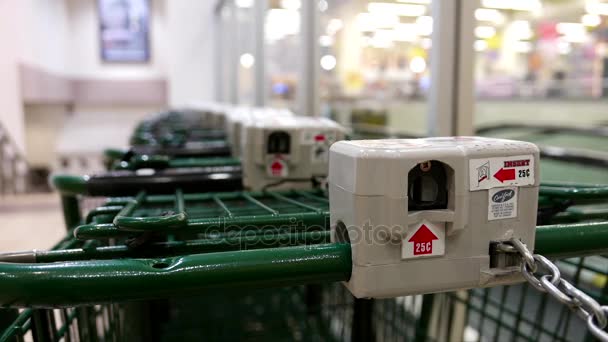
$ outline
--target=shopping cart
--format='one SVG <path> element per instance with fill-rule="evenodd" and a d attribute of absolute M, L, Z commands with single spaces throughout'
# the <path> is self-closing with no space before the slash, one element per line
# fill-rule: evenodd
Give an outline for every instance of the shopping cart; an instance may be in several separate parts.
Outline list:
<path fill-rule="evenodd" d="M 327 199 L 322 191 L 187 193 L 187 188 L 174 183 L 161 193 L 134 188 L 124 197 L 111 197 L 101 206 L 86 212 L 83 219 L 78 208 L 66 209 L 66 217 L 71 217 L 68 235 L 54 250 L 4 254 L 1 258 L 0 272 L 14 276 L 6 282 L 0 282 L 0 303 L 6 306 L 24 308 L 21 312 L 8 308 L 3 319 L 7 327 L 0 341 L 18 339 L 30 334 L 37 340 L 79 339 L 154 340 L 247 339 L 253 340 L 370 341 L 494 339 L 498 340 L 531 339 L 579 340 L 583 333 L 582 324 L 564 310 L 555 321 L 549 313 L 558 311 L 547 297 L 535 295 L 524 285 L 377 300 L 355 299 L 337 282 L 349 279 L 351 266 L 350 245 L 329 243 Z M 561 266 L 570 279 L 605 304 L 607 270 L 604 258 L 595 256 L 607 251 L 608 217 L 601 207 L 608 197 L 604 186 L 546 184 L 541 189 L 539 220 L 544 223 L 583 222 L 538 227 L 536 252 L 552 257 L 580 256 L 574 259 L 563 259 Z M 100 194 L 86 189 L 88 179 L 66 178 L 58 183 L 64 195 L 77 203 L 76 196 Z M 118 195 L 109 190 L 104 195 Z"/>
<path fill-rule="evenodd" d="M 140 123 L 134 131 L 130 139 L 131 148 L 129 150 L 109 149 L 104 151 L 105 164 L 109 170 L 121 165 L 124 169 L 126 164 L 150 164 L 150 160 L 160 158 L 191 158 L 212 157 L 228 157 L 230 153 L 230 147 L 224 130 L 212 127 L 205 119 L 202 113 L 195 111 L 170 111 L 152 116 Z M 215 162 L 223 162 L 220 158 Z"/>
<path fill-rule="evenodd" d="M 28 309 L 22 312 L 1 341 L 28 333 L 37 334 L 41 325 L 51 340 L 67 335 L 87 340 L 96 335 L 123 340 L 150 335 L 137 331 L 133 336 L 126 324 L 119 324 L 127 317 L 148 321 L 147 329 L 158 327 L 170 336 L 166 340 L 177 338 L 199 340 L 203 324 L 206 337 L 223 336 L 263 337 L 289 332 L 308 339 L 313 328 L 326 333 L 320 314 L 321 292 L 314 286 L 283 287 L 318 281 L 331 282 L 347 278 L 350 271 L 350 250 L 348 246 L 329 245 L 326 228 L 328 201 L 320 191 L 302 191 L 266 193 L 183 194 L 179 191 L 174 195 L 144 195 L 109 199 L 105 205 L 89 213 L 83 225 L 71 231 L 68 238 L 53 251 L 6 256 L 4 260 L 37 262 L 52 268 L 46 271 L 53 278 L 68 281 L 62 285 L 51 280 L 31 279 L 32 283 L 2 289 L 3 294 L 33 286 L 44 286 L 45 292 L 33 291 L 48 299 L 35 303 L 42 297 L 25 299 L 21 293 L 12 299 L 5 298 L 0 302 L 12 305 L 63 306 L 122 301 L 117 304 L 54 310 L 60 317 L 51 322 L 52 310 Z M 87 332 L 80 331 L 84 319 L 78 312 L 89 309 L 88 320 L 103 322 L 114 329 L 102 329 L 93 324 Z M 158 297 L 175 297 L 189 293 L 201 296 L 194 299 L 152 300 Z M 152 306 L 159 315 L 152 318 L 142 312 L 141 306 Z M 91 284 L 69 284 L 74 274 Z M 121 303 L 123 300 L 150 299 L 142 304 Z M 227 314 L 234 323 L 221 327 L 216 322 L 225 320 Z M 116 219 L 118 228 L 132 232 L 106 230 Z M 94 241 L 87 237 L 94 229 L 102 231 Z M 162 227 L 175 227 L 170 232 L 160 229 L 158 219 L 165 220 Z M 248 290 L 230 291 L 226 288 L 236 284 Z M 281 287 L 273 290 L 250 290 L 266 286 Z M 109 275 L 114 279 L 104 284 L 99 278 Z M 180 316 L 177 320 L 165 318 L 169 312 Z M 36 321 L 37 313 L 47 319 L 41 323 Z M 188 215 L 186 224 L 179 223 L 183 215 Z M 171 275 L 186 271 L 186 275 L 175 278 Z M 171 209 L 178 210 L 172 215 L 162 215 Z M 219 223 L 226 225 L 225 232 L 215 231 L 222 227 Z M 126 292 L 124 285 L 135 286 Z M 84 285 L 85 291 L 74 290 Z M 201 306 L 207 307 L 214 310 L 201 310 Z M 281 263 L 268 263 L 271 259 Z M 233 312 L 231 308 L 243 308 Z"/>
<path fill-rule="evenodd" d="M 518 311 L 510 307 L 510 297 L 529 298 L 514 290 L 505 290 L 496 298 L 494 289 L 378 300 L 353 299 L 337 282 L 350 277 L 350 245 L 329 243 L 328 220 L 328 200 L 321 190 L 270 192 L 241 192 L 190 194 L 177 190 L 173 194 L 151 195 L 141 192 L 135 196 L 111 198 L 94 210 L 52 251 L 34 251 L 2 255 L 0 273 L 12 276 L 0 284 L 0 302 L 6 307 L 29 307 L 21 312 L 6 311 L 12 320 L 0 341 L 9 340 L 31 334 L 38 340 L 57 340 L 61 338 L 135 340 L 139 339 L 182 340 L 241 338 L 256 340 L 443 340 L 447 337 L 458 340 L 475 330 L 481 335 L 509 339 L 504 325 L 496 329 L 501 335 L 493 335 L 488 329 L 492 317 L 500 323 L 514 323 L 509 317 L 519 312 L 518 334 L 529 336 L 524 326 L 532 324 L 543 338 L 546 329 L 525 314 L 533 304 L 524 299 Z M 607 249 L 608 222 L 538 227 L 536 252 L 549 256 L 596 254 Z M 541 188 L 542 197 L 551 199 L 566 196 L 573 188 L 552 186 Z M 584 287 L 585 271 L 598 268 L 585 262 L 575 264 L 573 279 Z M 604 194 L 596 196 L 597 201 L 605 200 L 605 189 L 585 187 Z M 575 318 L 562 318 L 576 328 Z M 551 317 L 542 311 L 539 317 Z M 599 292 L 605 294 L 605 283 Z"/>

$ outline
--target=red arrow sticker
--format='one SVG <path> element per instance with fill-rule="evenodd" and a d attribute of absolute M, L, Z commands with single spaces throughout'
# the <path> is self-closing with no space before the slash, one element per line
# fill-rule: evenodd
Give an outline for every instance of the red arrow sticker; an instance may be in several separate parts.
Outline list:
<path fill-rule="evenodd" d="M 408 241 L 414 243 L 414 255 L 432 254 L 432 250 L 433 240 L 437 240 L 438 238 L 433 232 L 432 233 L 424 223 Z"/>
<path fill-rule="evenodd" d="M 501 169 L 497 171 L 494 175 L 494 177 L 502 183 L 504 183 L 504 181 L 515 180 L 515 169 L 507 169 L 501 168 Z"/>
<path fill-rule="evenodd" d="M 440 256 L 445 254 L 445 223 L 431 222 L 423 219 L 423 222 L 410 226 L 408 230 L 411 232 L 407 235 L 402 244 L 402 259 L 435 256 Z"/>
<path fill-rule="evenodd" d="M 277 177 L 286 177 L 288 174 L 288 167 L 284 160 L 278 159 L 276 159 L 272 161 L 271 162 L 268 167 L 268 172 L 270 176 Z"/>

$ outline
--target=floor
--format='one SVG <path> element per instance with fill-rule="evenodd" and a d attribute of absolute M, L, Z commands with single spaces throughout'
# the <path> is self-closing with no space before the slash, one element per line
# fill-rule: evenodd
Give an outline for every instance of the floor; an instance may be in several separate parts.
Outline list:
<path fill-rule="evenodd" d="M 0 240 L 0 253 L 5 252 L 19 251 L 35 249 L 48 249 L 65 236 L 65 229 L 62 214 L 59 196 L 53 192 L 48 194 L 32 194 L 0 197 L 0 233 L 2 237 Z"/>

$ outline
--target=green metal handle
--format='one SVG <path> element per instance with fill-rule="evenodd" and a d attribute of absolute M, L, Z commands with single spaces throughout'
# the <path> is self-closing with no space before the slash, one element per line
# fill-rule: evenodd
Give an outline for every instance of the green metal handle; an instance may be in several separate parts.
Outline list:
<path fill-rule="evenodd" d="M 188 223 L 188 219 L 184 207 L 184 197 L 182 191 L 178 189 L 176 192 L 176 213 L 169 213 L 163 216 L 154 216 L 142 217 L 132 216 L 133 213 L 137 208 L 140 203 L 144 201 L 146 193 L 142 191 L 121 210 L 116 216 L 113 221 L 114 225 L 124 231 L 141 231 L 141 227 L 145 227 L 147 231 L 162 230 L 169 230 L 186 226 Z"/>
<path fill-rule="evenodd" d="M 79 176 L 60 174 L 50 176 L 50 181 L 51 185 L 56 189 L 63 195 L 79 195 L 87 193 L 87 184 L 90 176 Z"/>
<path fill-rule="evenodd" d="M 204 254 L 160 259 L 130 259 L 83 261 L 43 264 L 22 264 L 0 263 L 0 303 L 5 307 L 56 307 L 133 300 L 137 300 L 198 294 L 207 290 L 231 287 L 249 288 L 291 286 L 309 283 L 342 281 L 350 278 L 351 268 L 351 252 L 349 244 L 324 244 L 322 245 L 290 247 Z"/>
<path fill-rule="evenodd" d="M 537 227 L 534 252 L 549 257 L 584 256 L 587 255 L 596 255 L 608 252 L 608 222 L 569 224 L 541 226 Z"/>
<path fill-rule="evenodd" d="M 67 306 L 115 301 L 144 299 L 193 294 L 209 289 L 231 287 L 254 287 L 287 286 L 315 282 L 343 281 L 349 279 L 351 270 L 351 252 L 349 244 L 320 244 L 322 245 L 271 248 L 202 254 L 175 257 L 146 259 L 122 259 L 66 262 L 60 263 L 28 264 L 0 263 L 0 302 L 4 306 Z M 605 253 L 608 249 L 608 222 L 543 226 L 537 228 L 535 253 L 551 257 L 576 256 Z M 108 253 L 129 253 L 124 250 L 110 249 Z M 209 245 L 188 248 L 208 248 Z"/>
<path fill-rule="evenodd" d="M 75 231 L 74 236 L 80 240 L 95 239 L 104 239 L 123 236 L 130 236 L 136 233 L 152 232 L 193 233 L 225 232 L 245 230 L 252 230 L 270 228 L 288 228 L 304 230 L 316 230 L 329 229 L 329 213 L 299 213 L 283 216 L 261 215 L 242 216 L 233 218 L 227 217 L 222 217 L 207 219 L 186 219 L 187 224 L 183 225 L 184 220 L 170 216 L 171 226 L 164 226 L 160 223 L 150 226 L 147 218 L 125 218 L 120 220 L 121 227 L 105 223 L 80 225 Z"/>
<path fill-rule="evenodd" d="M 130 258 L 148 258 L 169 257 L 183 255 L 269 248 L 330 243 L 330 231 L 284 232 L 279 231 L 258 233 L 252 231 L 244 234 L 230 234 L 223 236 L 194 240 L 161 242 L 151 243 L 142 248 L 133 248 L 126 245 L 104 246 L 84 246 L 80 248 L 76 248 L 42 251 L 35 250 L 22 252 L 0 253 L 0 262 L 31 263 L 45 263 L 84 260 L 90 260 Z"/>
<path fill-rule="evenodd" d="M 539 195 L 553 198 L 572 199 L 581 199 L 585 200 L 594 199 L 608 199 L 608 185 L 591 185 L 550 183 L 546 184 L 544 183 L 540 185 Z"/>
<path fill-rule="evenodd" d="M 120 159 L 128 152 L 126 151 L 121 149 L 109 148 L 108 148 L 103 151 L 104 158 L 105 157 L 111 159 Z"/>

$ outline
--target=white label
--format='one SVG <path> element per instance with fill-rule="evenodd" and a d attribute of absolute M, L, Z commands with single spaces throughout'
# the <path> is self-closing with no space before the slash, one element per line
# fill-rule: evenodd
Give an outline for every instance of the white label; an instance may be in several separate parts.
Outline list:
<path fill-rule="evenodd" d="M 301 134 L 301 144 L 304 145 L 320 144 L 331 145 L 331 143 L 335 142 L 336 138 L 335 132 L 330 131 L 326 132 L 320 131 L 304 130 Z"/>
<path fill-rule="evenodd" d="M 513 218 L 517 217 L 518 203 L 518 187 L 506 187 L 504 188 L 493 188 L 488 191 L 489 198 L 488 203 L 488 220 L 495 220 Z"/>
<path fill-rule="evenodd" d="M 534 160 L 532 155 L 522 155 L 518 156 L 503 157 L 479 159 L 471 159 L 469 162 L 469 176 L 470 190 L 472 191 L 489 189 L 498 187 L 532 185 L 534 184 Z"/>
<path fill-rule="evenodd" d="M 424 220 L 420 223 L 410 226 L 408 234 L 402 242 L 402 259 L 441 256 L 445 254 L 445 223 L 435 223 Z"/>

